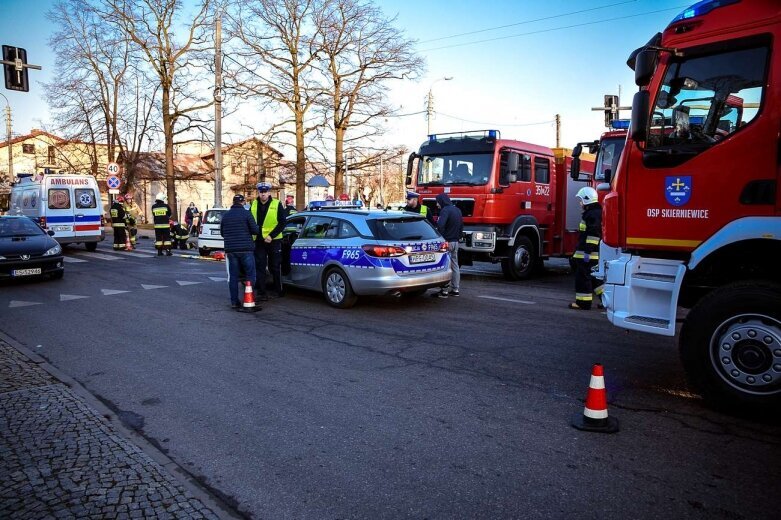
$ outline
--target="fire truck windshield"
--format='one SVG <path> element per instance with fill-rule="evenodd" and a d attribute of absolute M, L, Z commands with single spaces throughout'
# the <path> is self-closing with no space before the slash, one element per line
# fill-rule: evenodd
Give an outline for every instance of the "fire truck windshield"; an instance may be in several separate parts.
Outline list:
<path fill-rule="evenodd" d="M 605 181 L 608 177 L 612 178 L 612 173 L 616 173 L 617 164 L 625 144 L 626 136 L 619 137 L 603 138 L 600 143 L 594 171 L 594 178 L 598 181 Z"/>
<path fill-rule="evenodd" d="M 671 60 L 657 96 L 650 121 L 647 149 L 663 149 L 667 152 L 683 152 L 694 155 L 706 149 L 721 139 L 739 130 L 758 115 L 766 78 L 768 48 L 756 47 L 700 56 Z"/>
<path fill-rule="evenodd" d="M 420 158 L 418 169 L 417 186 L 444 185 L 471 185 L 475 186 L 487 184 L 490 178 L 493 164 L 493 153 L 482 153 L 480 154 L 454 154 L 434 156 L 430 155 L 425 155 Z"/>

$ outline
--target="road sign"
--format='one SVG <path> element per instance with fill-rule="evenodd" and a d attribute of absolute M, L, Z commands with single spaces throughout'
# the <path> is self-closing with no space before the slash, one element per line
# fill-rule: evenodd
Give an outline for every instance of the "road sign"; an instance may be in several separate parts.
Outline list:
<path fill-rule="evenodd" d="M 114 162 L 111 162 L 107 164 L 106 169 L 107 174 L 110 175 L 114 176 L 118 174 L 119 174 L 120 169 L 118 164 Z"/>
<path fill-rule="evenodd" d="M 109 189 L 108 192 L 109 194 L 116 195 L 120 193 L 120 190 L 118 189 Z"/>
<path fill-rule="evenodd" d="M 113 175 L 109 175 L 106 181 L 107 185 L 110 190 L 118 190 L 121 185 L 121 181 L 117 176 Z"/>

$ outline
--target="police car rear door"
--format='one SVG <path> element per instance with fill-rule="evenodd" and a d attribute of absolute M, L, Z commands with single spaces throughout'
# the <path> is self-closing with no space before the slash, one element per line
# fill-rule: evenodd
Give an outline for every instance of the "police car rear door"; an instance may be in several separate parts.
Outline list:
<path fill-rule="evenodd" d="M 321 289 L 320 277 L 327 252 L 327 240 L 326 236 L 332 224 L 332 218 L 324 215 L 314 215 L 309 218 L 300 236 L 293 245 L 291 251 L 291 279 L 294 284 L 317 290 Z"/>

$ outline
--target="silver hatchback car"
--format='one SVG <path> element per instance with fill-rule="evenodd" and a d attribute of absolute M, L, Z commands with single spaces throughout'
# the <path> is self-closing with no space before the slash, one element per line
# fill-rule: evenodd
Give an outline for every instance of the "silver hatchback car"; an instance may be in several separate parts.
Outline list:
<path fill-rule="evenodd" d="M 322 292 L 330 305 L 342 308 L 352 307 L 360 295 L 397 295 L 420 296 L 428 289 L 446 286 L 451 278 L 447 248 L 444 239 L 422 216 L 402 212 L 351 208 L 326 207 L 321 209 L 297 213 L 288 219 L 283 233 L 282 256 L 283 283 L 289 285 Z"/>

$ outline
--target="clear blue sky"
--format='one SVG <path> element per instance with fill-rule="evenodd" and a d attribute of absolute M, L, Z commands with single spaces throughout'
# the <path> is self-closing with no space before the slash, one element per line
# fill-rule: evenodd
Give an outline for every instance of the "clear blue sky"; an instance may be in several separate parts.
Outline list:
<path fill-rule="evenodd" d="M 404 114 L 424 110 L 425 97 L 433 81 L 444 76 L 453 76 L 454 80 L 437 82 L 433 87 L 437 117 L 431 126 L 434 132 L 490 128 L 500 128 L 504 137 L 521 139 L 549 146 L 554 146 L 555 132 L 551 123 L 529 126 L 518 126 L 553 120 L 555 113 L 562 114 L 562 143 L 570 148 L 575 142 L 596 138 L 603 129 L 602 114 L 589 110 L 602 104 L 603 94 L 617 94 L 621 84 L 623 104 L 629 104 L 635 90 L 632 73 L 624 64 L 629 53 L 667 25 L 691 0 L 534 0 L 386 0 L 378 2 L 387 14 L 397 15 L 397 23 L 412 38 L 419 40 L 418 49 L 428 62 L 427 75 L 418 82 L 395 82 L 389 98 Z M 54 29 L 44 15 L 54 0 L 2 0 L 4 16 L 0 20 L 1 43 L 27 48 L 29 61 L 44 67 L 44 71 L 30 71 L 31 91 L 25 94 L 2 90 L 10 100 L 14 115 L 14 133 L 25 133 L 48 119 L 48 108 L 43 100 L 40 82 L 52 80 L 54 56 L 46 43 Z M 388 120 L 388 133 L 378 144 L 417 146 L 425 138 L 426 123 L 423 114 Z M 446 39 L 434 39 L 511 24 L 517 25 Z M 473 42 L 495 38 L 504 38 L 479 44 Z M 225 126 L 230 129 L 237 122 L 225 121 Z"/>

